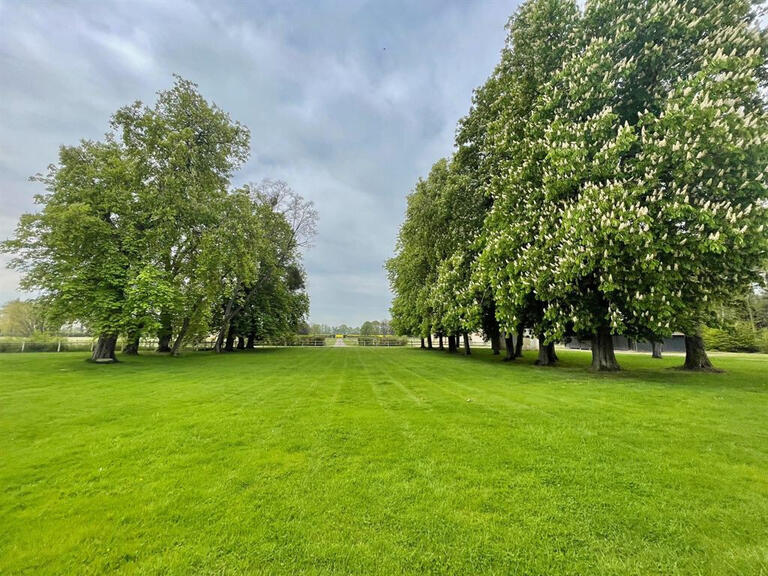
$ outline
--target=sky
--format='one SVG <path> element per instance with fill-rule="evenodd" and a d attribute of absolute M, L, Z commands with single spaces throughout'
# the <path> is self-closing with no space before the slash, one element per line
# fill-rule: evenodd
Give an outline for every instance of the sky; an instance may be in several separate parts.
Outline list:
<path fill-rule="evenodd" d="M 111 113 L 137 99 L 151 104 L 157 91 L 171 87 L 174 72 L 198 84 L 201 93 L 251 130 L 251 158 L 232 180 L 235 185 L 267 178 L 282 179 L 315 204 L 319 212 L 318 236 L 305 255 L 312 323 L 361 325 L 362 321 L 387 318 L 391 297 L 383 264 L 392 255 L 408 192 L 436 160 L 451 153 L 457 121 L 469 111 L 473 89 L 483 83 L 497 62 L 504 42 L 506 21 L 518 5 L 515 0 L 379 0 L 215 2 L 186 0 L 113 2 L 105 1 L 56 2 L 0 0 L 0 239 L 10 237 L 21 213 L 34 210 L 33 195 L 43 190 L 28 178 L 56 161 L 58 146 L 104 137 Z M 7 257 L 0 255 L 0 302 L 19 296 L 17 273 L 6 268 Z"/>

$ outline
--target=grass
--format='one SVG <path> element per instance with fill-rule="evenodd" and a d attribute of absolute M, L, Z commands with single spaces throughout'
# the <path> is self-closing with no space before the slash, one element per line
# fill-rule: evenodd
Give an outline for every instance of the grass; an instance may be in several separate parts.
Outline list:
<path fill-rule="evenodd" d="M 614 376 L 588 373 L 589 354 L 565 351 L 561 368 L 536 368 L 530 361 L 505 364 L 483 351 L 469 358 L 409 349 L 270 349 L 219 357 L 203 352 L 176 359 L 148 355 L 109 366 L 87 364 L 82 353 L 0 355 L 0 574 L 402 574 L 768 574 L 768 356 L 717 356 L 723 374 L 688 374 L 668 368 L 681 363 L 680 357 L 656 361 L 642 355 L 620 355 L 625 372 Z"/>

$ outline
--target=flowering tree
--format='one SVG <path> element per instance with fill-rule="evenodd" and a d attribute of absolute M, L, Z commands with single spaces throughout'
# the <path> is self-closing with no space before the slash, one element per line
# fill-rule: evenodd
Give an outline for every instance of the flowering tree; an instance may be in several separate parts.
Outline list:
<path fill-rule="evenodd" d="M 555 0 L 533 0 L 524 4 L 510 21 L 508 40 L 495 74 L 499 83 L 497 112 L 489 125 L 487 143 L 487 188 L 493 200 L 493 206 L 485 221 L 482 252 L 475 277 L 476 283 L 490 287 L 495 303 L 495 313 L 502 330 L 509 334 L 517 331 L 520 344 L 524 325 L 540 333 L 545 329 L 544 301 L 536 290 L 532 268 L 536 260 L 537 240 L 540 233 L 540 220 L 551 207 L 542 185 L 541 162 L 546 149 L 534 145 L 542 127 L 531 120 L 531 114 L 551 78 L 568 53 L 578 15 L 574 2 Z M 548 365 L 556 360 L 553 347 L 547 345 L 542 336 L 539 363 Z M 512 342 L 508 337 L 507 343 L 508 351 Z"/>
<path fill-rule="evenodd" d="M 549 207 L 536 217 L 540 234 L 520 264 L 545 303 L 546 337 L 552 340 L 571 332 L 593 339 L 593 369 L 617 369 L 611 334 L 619 333 L 656 340 L 681 327 L 689 334 L 687 368 L 708 366 L 696 329 L 697 321 L 712 299 L 721 297 L 734 287 L 754 279 L 766 249 L 763 228 L 766 193 L 760 175 L 765 170 L 764 115 L 758 85 L 763 59 L 761 52 L 762 37 L 751 24 L 748 3 L 715 3 L 709 11 L 698 11 L 692 2 L 668 0 L 641 7 L 619 1 L 588 4 L 581 32 L 582 49 L 561 68 L 532 115 L 540 134 L 531 145 L 542 153 L 540 193 Z"/>
<path fill-rule="evenodd" d="M 613 334 L 658 341 L 676 329 L 686 332 L 686 368 L 710 368 L 698 327 L 713 305 L 759 281 L 768 251 L 767 217 L 768 195 L 764 176 L 768 162 L 766 114 L 766 39 L 751 0 L 652 0 L 641 3 L 624 0 L 590 1 L 581 15 L 573 2 L 561 0 L 528 0 L 510 21 L 508 40 L 500 63 L 485 86 L 476 92 L 473 110 L 460 126 L 456 153 L 445 177 L 429 179 L 435 208 L 423 225 L 434 234 L 428 269 L 430 289 L 413 302 L 428 303 L 430 323 L 455 331 L 474 329 L 490 308 L 504 333 L 529 327 L 540 336 L 540 364 L 556 360 L 551 342 L 574 335 L 591 340 L 595 370 L 618 370 L 613 348 Z M 482 234 L 476 235 L 478 214 L 483 221 Z M 491 306 L 482 306 L 487 292 Z"/>

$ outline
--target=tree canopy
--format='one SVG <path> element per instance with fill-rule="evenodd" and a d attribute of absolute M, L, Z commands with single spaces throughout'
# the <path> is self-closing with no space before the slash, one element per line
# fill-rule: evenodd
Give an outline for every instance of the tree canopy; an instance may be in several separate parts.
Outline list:
<path fill-rule="evenodd" d="M 387 264 L 393 292 L 393 321 L 400 332 L 420 335 L 488 330 L 490 312 L 502 332 L 521 334 L 524 327 L 540 337 L 540 363 L 556 362 L 552 342 L 575 336 L 592 341 L 594 370 L 619 369 L 613 351 L 613 334 L 658 341 L 678 330 L 686 333 L 688 368 L 709 368 L 699 328 L 713 307 L 760 281 L 768 249 L 766 168 L 768 164 L 768 137 L 766 109 L 766 36 L 752 2 L 663 0 L 640 3 L 617 0 L 588 1 L 583 12 L 567 0 L 527 0 L 509 20 L 507 42 L 495 71 L 476 93 L 469 115 L 460 122 L 453 156 L 439 161 L 410 196 L 395 255 Z"/>
<path fill-rule="evenodd" d="M 248 157 L 250 132 L 214 104 L 207 103 L 194 84 L 178 77 L 171 89 L 160 92 L 153 107 L 137 102 L 116 111 L 104 141 L 84 141 L 76 146 L 62 146 L 57 163 L 34 179 L 44 184 L 47 192 L 36 197 L 40 211 L 22 216 L 14 237 L 3 245 L 15 257 L 11 264 L 23 272 L 22 287 L 39 292 L 49 314 L 61 321 L 80 321 L 100 336 L 93 360 L 114 360 L 118 335 L 126 337 L 126 351 L 136 353 L 141 335 L 158 334 L 159 350 L 177 354 L 185 340 L 214 332 L 226 337 L 236 314 L 249 314 L 248 335 L 293 331 L 308 311 L 300 249 L 309 244 L 315 231 L 317 214 L 312 205 L 280 181 L 231 189 L 230 178 Z"/>

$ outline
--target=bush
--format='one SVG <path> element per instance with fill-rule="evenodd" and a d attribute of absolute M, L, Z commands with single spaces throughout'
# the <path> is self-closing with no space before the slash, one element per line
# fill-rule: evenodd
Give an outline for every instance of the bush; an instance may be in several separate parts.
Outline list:
<path fill-rule="evenodd" d="M 308 335 L 294 335 L 295 343 L 291 345 L 304 346 L 324 346 L 326 341 L 326 336 Z"/>
<path fill-rule="evenodd" d="M 766 335 L 764 330 L 763 333 L 755 332 L 750 324 L 745 322 L 738 322 L 733 325 L 725 328 L 704 328 L 703 335 L 705 346 L 709 349 L 730 352 L 756 352 L 761 350 L 761 344 L 765 342 Z"/>
<path fill-rule="evenodd" d="M 764 329 L 760 331 L 757 341 L 758 351 L 762 353 L 768 354 L 768 329 Z"/>
<path fill-rule="evenodd" d="M 310 335 L 287 335 L 280 337 L 276 337 L 263 340 L 260 344 L 279 346 L 324 346 L 326 339 L 324 336 Z"/>
<path fill-rule="evenodd" d="M 403 346 L 407 344 L 407 339 L 393 336 L 361 336 L 363 335 L 357 337 L 357 342 L 359 346 Z"/>

